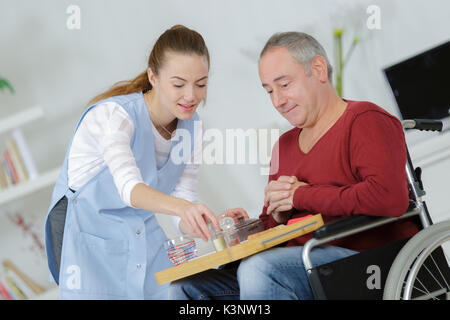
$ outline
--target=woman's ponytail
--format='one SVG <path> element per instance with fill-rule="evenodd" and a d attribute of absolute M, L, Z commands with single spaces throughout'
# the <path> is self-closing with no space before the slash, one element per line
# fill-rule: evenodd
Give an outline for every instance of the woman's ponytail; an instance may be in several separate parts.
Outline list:
<path fill-rule="evenodd" d="M 148 66 L 156 76 L 159 72 L 166 58 L 166 53 L 170 52 L 186 54 L 197 54 L 206 57 L 209 68 L 210 60 L 209 53 L 203 38 L 199 33 L 184 26 L 180 25 L 176 25 L 165 31 L 157 40 L 150 54 L 148 62 Z M 89 105 L 93 104 L 110 97 L 140 92 L 144 93 L 152 89 L 152 85 L 150 84 L 146 70 L 135 78 L 131 80 L 121 81 L 115 84 L 109 89 L 90 100 Z"/>
<path fill-rule="evenodd" d="M 106 99 L 110 97 L 129 94 L 139 92 L 145 92 L 153 88 L 148 79 L 147 71 L 144 71 L 132 80 L 127 80 L 118 82 L 111 87 L 111 88 L 104 92 L 96 96 L 89 101 L 89 105 L 95 104 L 97 102 Z"/>

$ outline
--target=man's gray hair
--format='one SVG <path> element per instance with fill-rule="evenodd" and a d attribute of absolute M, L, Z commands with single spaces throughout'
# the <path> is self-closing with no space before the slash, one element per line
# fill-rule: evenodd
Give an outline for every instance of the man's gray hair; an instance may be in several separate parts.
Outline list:
<path fill-rule="evenodd" d="M 286 47 L 291 54 L 304 68 L 307 75 L 309 75 L 311 71 L 311 63 L 314 57 L 318 55 L 323 57 L 327 61 L 328 78 L 331 83 L 332 81 L 332 67 L 325 51 L 321 44 L 314 38 L 306 33 L 298 32 L 285 32 L 274 34 L 267 42 L 260 54 L 260 58 L 270 49 L 276 47 Z"/>

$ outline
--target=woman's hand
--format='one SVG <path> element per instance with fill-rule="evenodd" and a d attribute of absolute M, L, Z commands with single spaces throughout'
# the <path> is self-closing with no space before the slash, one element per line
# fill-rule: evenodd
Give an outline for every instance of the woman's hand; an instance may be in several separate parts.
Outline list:
<path fill-rule="evenodd" d="M 157 190 L 143 183 L 139 183 L 131 190 L 131 203 L 133 207 L 143 209 L 152 212 L 156 212 L 179 216 L 181 219 L 179 227 L 182 232 L 193 237 L 199 237 L 206 241 L 207 241 L 210 236 L 208 225 L 210 221 L 216 230 L 220 229 L 218 221 L 215 215 L 203 204 L 194 204 L 186 200 L 168 195 Z"/>
<path fill-rule="evenodd" d="M 203 204 L 194 204 L 188 201 L 182 200 L 182 204 L 178 207 L 177 214 L 181 219 L 180 224 L 180 229 L 184 232 L 192 236 L 201 238 L 206 242 L 211 236 L 208 226 L 208 224 L 210 221 L 216 230 L 220 229 L 219 223 L 216 216 Z"/>

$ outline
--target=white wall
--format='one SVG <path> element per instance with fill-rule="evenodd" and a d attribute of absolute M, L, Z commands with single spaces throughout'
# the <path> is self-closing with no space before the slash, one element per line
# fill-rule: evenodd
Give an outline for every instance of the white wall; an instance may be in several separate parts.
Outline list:
<path fill-rule="evenodd" d="M 67 144 L 72 135 L 74 127 L 88 100 L 117 81 L 131 78 L 144 70 L 149 52 L 156 38 L 166 29 L 175 24 L 182 24 L 197 30 L 204 36 L 212 57 L 207 106 L 199 112 L 207 127 L 223 130 L 227 128 L 281 128 L 282 132 L 289 128 L 288 123 L 277 114 L 260 84 L 257 72 L 257 56 L 268 37 L 276 31 L 300 30 L 310 33 L 320 41 L 333 60 L 332 28 L 343 24 L 349 42 L 354 31 L 362 37 L 345 72 L 344 95 L 349 99 L 373 101 L 392 113 L 400 115 L 380 69 L 450 39 L 450 22 L 448 18 L 450 4 L 447 0 L 373 1 L 228 0 L 224 1 L 199 0 L 189 1 L 180 0 L 158 1 L 132 0 L 128 1 L 88 0 L 0 0 L 0 76 L 7 78 L 16 89 L 16 95 L 0 92 L 0 117 L 39 103 L 47 113 L 45 120 L 24 128 L 40 171 L 53 168 L 62 162 Z M 249 210 L 252 216 L 257 216 L 262 205 L 264 187 L 267 177 L 259 175 L 259 165 L 214 165 L 202 167 L 200 178 L 199 191 L 201 200 L 217 213 L 229 207 L 241 206 Z M 51 192 L 50 188 L 29 199 L 0 208 L 0 259 L 8 256 L 46 287 L 46 262 L 33 257 L 29 248 L 33 243 L 30 236 L 20 231 L 5 213 L 21 212 L 33 225 L 34 230 L 43 238 L 42 225 Z M 450 216 L 447 187 L 449 160 L 443 159 L 435 166 L 425 167 L 424 180 L 428 189 L 430 211 L 437 213 L 439 219 Z M 365 26 L 367 16 L 366 9 L 372 3 L 381 8 L 381 30 L 368 30 Z M 73 3 L 81 8 L 81 30 L 66 29 L 66 9 Z"/>

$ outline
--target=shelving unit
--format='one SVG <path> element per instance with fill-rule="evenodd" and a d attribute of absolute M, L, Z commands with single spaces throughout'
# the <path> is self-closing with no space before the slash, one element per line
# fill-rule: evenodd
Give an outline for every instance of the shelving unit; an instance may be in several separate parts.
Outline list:
<path fill-rule="evenodd" d="M 56 168 L 52 170 L 40 175 L 36 179 L 26 181 L 10 187 L 0 192 L 0 206 L 10 202 L 24 197 L 39 190 L 54 184 L 59 174 L 60 168 Z"/>
<path fill-rule="evenodd" d="M 32 175 L 28 172 L 28 179 L 18 182 L 0 190 L 0 207 L 14 202 L 22 200 L 43 189 L 50 187 L 55 184 L 60 171 L 60 166 L 41 173 L 36 170 L 35 169 Z M 41 120 L 44 116 L 44 111 L 40 106 L 36 105 L 28 109 L 7 117 L 0 119 L 0 139 L 4 139 L 4 137 L 9 136 L 22 127 L 34 121 Z M 31 297 L 31 299 L 57 299 L 58 293 L 57 288 L 52 288 L 41 294 Z M 35 168 L 33 160 L 33 170 Z M 0 214 L 4 212 L 0 209 Z M 30 153 L 28 149 L 26 153 Z M 32 159 L 32 155 L 28 156 Z M 0 241 L 2 241 L 1 236 Z"/>
<path fill-rule="evenodd" d="M 0 190 L 0 206 L 9 202 L 28 195 L 43 188 L 47 187 L 56 182 L 60 168 L 55 168 L 47 172 L 40 174 L 36 177 L 31 179 L 9 187 L 6 189 Z M 33 121 L 38 120 L 44 116 L 44 111 L 40 106 L 36 105 L 26 110 L 0 120 L 0 135 L 21 127 Z"/>
<path fill-rule="evenodd" d="M 21 127 L 26 124 L 33 121 L 37 120 L 42 117 L 43 117 L 44 113 L 40 106 L 36 105 L 27 110 L 20 112 L 6 118 L 0 119 L 0 134 L 10 131 L 16 128 Z"/>

